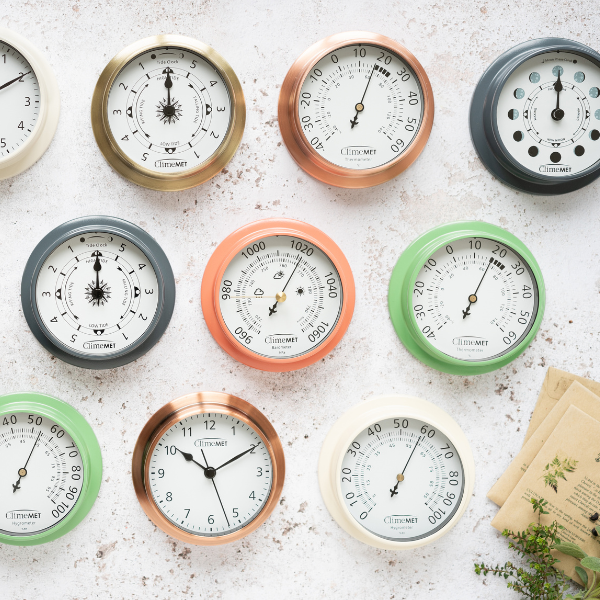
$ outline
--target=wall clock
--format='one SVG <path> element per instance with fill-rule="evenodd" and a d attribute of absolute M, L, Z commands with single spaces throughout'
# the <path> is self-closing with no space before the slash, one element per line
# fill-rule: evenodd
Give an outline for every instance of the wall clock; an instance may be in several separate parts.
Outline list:
<path fill-rule="evenodd" d="M 151 189 L 166 191 L 178 191 L 201 184 L 219 173 L 234 155 L 241 140 L 245 123 L 245 102 L 240 82 L 230 65 L 212 48 L 196 40 L 178 35 L 160 35 L 141 40 L 124 49 L 111 60 L 100 76 L 92 100 L 92 127 L 100 150 L 113 168 L 132 182 Z"/>
<path fill-rule="evenodd" d="M 476 87 L 471 104 L 470 125 L 472 140 L 482 162 L 493 175 L 509 186 L 533 194 L 560 194 L 576 190 L 590 183 L 600 175 L 600 54 L 580 43 L 559 38 L 543 38 L 522 43 L 501 55 L 489 66 Z"/>
<path fill-rule="evenodd" d="M 28 546 L 52 541 L 66 534 L 79 524 L 91 510 L 100 489 L 102 473 L 102 461 L 100 448 L 93 430 L 81 414 L 65 402 L 46 395 L 34 393 L 16 393 L 0 396 L 0 480 L 4 483 L 0 487 L 0 542 L 11 545 Z"/>
<path fill-rule="evenodd" d="M 347 260 L 335 242 L 316 228 L 300 221 L 287 219 L 266 219 L 246 225 L 227 237 L 217 248 L 208 262 L 203 278 L 201 295 L 204 318 L 214 338 L 225 351 L 237 360 L 249 366 L 266 371 L 288 371 L 303 368 L 321 359 L 337 345 L 345 333 L 352 318 L 355 300 L 354 280 Z"/>
<path fill-rule="evenodd" d="M 481 222 L 458 222 L 437 227 L 419 237 L 402 254 L 393 271 L 389 288 L 388 302 L 391 319 L 398 336 L 409 351 L 422 362 L 441 371 L 459 375 L 474 375 L 488 372 L 504 366 L 521 354 L 532 341 L 542 321 L 545 304 L 545 288 L 540 268 L 529 250 L 514 236 L 499 227 Z"/>
<path fill-rule="evenodd" d="M 423 68 L 411 52 L 400 44 L 384 36 L 366 32 L 348 32 L 328 37 L 307 49 L 292 66 L 283 83 L 279 96 L 278 119 L 283 139 L 292 156 L 301 168 L 314 177 L 330 185 L 347 188 L 363 188 L 383 183 L 398 175 L 414 162 L 424 148 L 432 127 L 434 111 L 433 94 L 429 80 Z"/>
<path fill-rule="evenodd" d="M 474 461 L 468 441 L 459 426 L 447 413 L 425 400 L 397 395 L 375 397 L 352 408 L 337 421 L 325 439 L 319 459 L 319 484 L 324 501 L 331 515 L 344 530 L 361 542 L 383 549 L 402 550 L 432 543 L 450 531 L 463 515 L 470 501 L 474 484 Z"/>
<path fill-rule="evenodd" d="M 144 426 L 135 447 L 132 470 L 135 491 L 145 513 L 163 532 L 186 543 L 209 546 L 224 544 L 241 539 L 259 527 L 270 515 L 277 504 L 284 484 L 285 468 L 283 449 L 278 435 L 266 417 L 256 408 L 242 399 L 221 392 L 199 392 L 182 397 L 164 406 Z"/>
<path fill-rule="evenodd" d="M 126 364 L 140 357 L 156 344 L 166 329 L 173 311 L 175 298 L 175 281 L 168 259 L 156 241 L 140 228 L 124 220 L 111 217 L 91 216 L 68 221 L 46 235 L 33 251 L 25 268 L 21 289 L 23 311 L 28 324 L 38 341 L 52 354 L 73 365 L 94 369 L 112 368 Z"/>
<path fill-rule="evenodd" d="M 49 146 L 57 127 L 60 109 L 60 98 L 56 78 L 48 61 L 28 40 L 8 29 L 0 28 L 0 101 L 2 105 L 2 112 L 0 116 L 0 180 L 14 176 L 32 166 L 43 154 Z"/>

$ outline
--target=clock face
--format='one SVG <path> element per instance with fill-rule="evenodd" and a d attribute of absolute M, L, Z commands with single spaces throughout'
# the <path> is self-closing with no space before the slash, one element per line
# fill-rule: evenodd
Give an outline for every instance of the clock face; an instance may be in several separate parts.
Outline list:
<path fill-rule="evenodd" d="M 370 169 L 384 165 L 400 157 L 411 144 L 420 128 L 423 116 L 423 95 L 421 86 L 413 71 L 400 56 L 380 45 L 356 44 L 338 48 L 318 61 L 304 79 L 299 96 L 298 115 L 301 127 L 308 144 L 322 157 L 335 165 L 355 170 Z"/>
<path fill-rule="evenodd" d="M 0 87 L 0 97 L 2 104 L 2 111 L 0 115 L 0 158 L 8 157 L 15 153 L 26 141 L 34 130 L 39 116 L 41 99 L 39 85 L 36 75 L 28 61 L 13 47 L 0 40 Z"/>
<path fill-rule="evenodd" d="M 590 168 L 600 160 L 600 67 L 579 54 L 561 51 L 545 53 L 525 61 L 511 74 L 502 88 L 497 105 L 497 125 L 501 140 L 508 153 L 517 164 L 538 176 L 553 178 L 574 176 Z"/>
<path fill-rule="evenodd" d="M 257 239 L 237 253 L 227 267 L 221 279 L 219 303 L 222 318 L 231 336 L 241 345 L 259 355 L 276 359 L 296 357 L 306 354 L 321 345 L 329 336 L 337 324 L 343 304 L 343 291 L 338 272 L 331 259 L 318 247 L 298 237 L 273 235 Z"/>
<path fill-rule="evenodd" d="M 386 419 L 373 423 L 359 434 L 346 450 L 339 475 L 343 502 L 355 521 L 375 535 L 388 540 L 407 541 L 424 538 L 434 533 L 450 521 L 462 500 L 465 479 L 461 459 L 456 449 L 447 436 L 427 423 L 419 419 L 399 417 Z"/>
<path fill-rule="evenodd" d="M 85 474 L 79 449 L 69 434 L 61 426 L 50 419 L 36 414 L 19 412 L 0 416 L 0 482 L 0 533 L 17 536 L 34 535 L 54 526 L 65 518 L 76 505 L 84 483 Z"/>
<path fill-rule="evenodd" d="M 148 458 L 147 479 L 146 486 L 159 510 L 175 526 L 195 535 L 213 537 L 232 533 L 243 528 L 262 512 L 271 491 L 273 473 L 271 457 L 261 437 L 253 427 L 236 417 L 218 412 L 196 414 L 179 421 L 163 433 Z"/>
<path fill-rule="evenodd" d="M 92 231 L 76 235 L 61 243 L 48 254 L 41 266 L 35 287 L 35 301 L 39 315 L 47 333 L 69 352 L 102 357 L 118 353 L 133 345 L 153 329 L 159 301 L 159 288 L 156 274 L 148 257 L 130 240 L 111 233 Z"/>
<path fill-rule="evenodd" d="M 444 354 L 462 361 L 485 361 L 504 355 L 519 345 L 532 328 L 538 311 L 538 285 L 530 267 L 520 255 L 508 246 L 491 239 L 476 237 L 465 237 L 442 246 L 425 261 L 418 273 L 412 289 L 411 304 L 416 323 L 425 341 Z"/>
<path fill-rule="evenodd" d="M 138 166 L 160 173 L 176 173 L 190 170 L 205 162 L 217 151 L 228 133 L 232 112 L 229 90 L 219 71 L 208 61 L 199 54 L 185 48 L 157 47 L 136 56 L 118 73 L 112 84 L 108 98 L 107 113 L 111 132 L 121 151 Z"/>

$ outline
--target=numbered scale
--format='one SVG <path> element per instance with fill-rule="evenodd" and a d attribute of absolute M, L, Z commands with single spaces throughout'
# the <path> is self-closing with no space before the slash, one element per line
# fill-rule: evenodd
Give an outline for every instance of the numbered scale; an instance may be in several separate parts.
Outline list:
<path fill-rule="evenodd" d="M 541 271 L 532 254 L 517 238 L 499 227 L 481 222 L 459 222 L 438 227 L 426 233 L 413 242 L 400 257 L 393 271 L 389 287 L 388 304 L 393 325 L 402 342 L 413 355 L 426 364 L 441 371 L 459 375 L 472 375 L 484 373 L 503 367 L 521 354 L 532 341 L 541 324 L 545 305 L 545 290 Z"/>
<path fill-rule="evenodd" d="M 199 185 L 219 173 L 234 155 L 242 138 L 245 122 L 245 102 L 240 82 L 230 65 L 212 48 L 196 40 L 178 35 L 160 35 L 141 40 L 124 49 L 111 60 L 100 76 L 92 100 L 92 127 L 100 150 L 114 169 L 132 182 L 155 190 L 176 191 Z"/>
<path fill-rule="evenodd" d="M 0 180 L 14 176 L 29 168 L 42 156 L 49 146 L 57 128 L 60 109 L 60 98 L 56 78 L 48 61 L 28 40 L 8 29 L 0 28 L 0 102 L 2 106 L 0 117 Z"/>
<path fill-rule="evenodd" d="M 90 511 L 99 493 L 102 474 L 102 461 L 100 448 L 94 432 L 81 414 L 68 404 L 46 395 L 34 393 L 16 393 L 0 396 L 0 543 L 23 546 L 34 545 L 52 541 L 66 534 L 79 524 Z"/>
<path fill-rule="evenodd" d="M 166 329 L 172 315 L 175 299 L 175 281 L 168 259 L 156 241 L 140 228 L 126 221 L 110 217 L 93 216 L 72 220 L 54 229 L 36 246 L 27 263 L 23 277 L 21 291 L 23 309 L 28 325 L 39 342 L 52 354 L 73 365 L 94 369 L 112 368 L 126 364 L 142 356 L 156 344 Z"/>
<path fill-rule="evenodd" d="M 326 235 L 311 225 L 291 219 L 266 219 L 244 226 L 226 238 L 217 248 L 208 263 L 202 281 L 202 308 L 206 322 L 214 338 L 225 351 L 238 361 L 255 368 L 268 371 L 288 371 L 303 368 L 323 358 L 340 342 L 351 321 L 355 300 L 354 281 L 350 267 L 340 248 Z"/>
<path fill-rule="evenodd" d="M 397 395 L 375 397 L 352 408 L 337 421 L 325 439 L 319 459 L 319 484 L 324 501 L 331 515 L 344 530 L 361 542 L 383 549 L 400 550 L 421 546 L 434 542 L 450 531 L 463 515 L 469 503 L 474 487 L 474 461 L 468 441 L 459 426 L 447 413 L 425 400 Z"/>
<path fill-rule="evenodd" d="M 470 125 L 473 142 L 481 160 L 491 173 L 507 185 L 529 193 L 546 195 L 567 193 L 578 189 L 594 181 L 600 174 L 600 54 L 578 42 L 557 38 L 543 38 L 519 44 L 499 57 L 489 66 L 476 87 L 471 104 Z"/>
<path fill-rule="evenodd" d="M 349 32 L 331 36 L 309 47 L 291 67 L 283 83 L 279 98 L 278 119 L 283 139 L 294 160 L 310 175 L 330 185 L 347 188 L 363 188 L 383 183 L 395 177 L 411 165 L 423 150 L 432 128 L 434 109 L 432 88 L 424 69 L 410 51 L 400 44 L 384 36 L 366 32 Z"/>
<path fill-rule="evenodd" d="M 165 533 L 186 543 L 209 546 L 224 544 L 241 539 L 255 530 L 267 519 L 277 505 L 284 485 L 285 463 L 281 441 L 267 418 L 256 408 L 240 398 L 219 392 L 201 392 L 182 397 L 164 406 L 146 424 L 139 437 L 134 451 L 132 471 L 135 491 L 145 514 Z"/>

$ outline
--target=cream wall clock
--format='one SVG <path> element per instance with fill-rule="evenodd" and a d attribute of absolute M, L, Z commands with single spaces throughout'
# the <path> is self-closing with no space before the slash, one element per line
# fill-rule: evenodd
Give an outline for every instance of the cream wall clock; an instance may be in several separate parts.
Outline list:
<path fill-rule="evenodd" d="M 212 48 L 196 40 L 178 35 L 160 35 L 141 40 L 127 47 L 114 57 L 100 75 L 92 100 L 92 126 L 98 146 L 111 166 L 130 181 L 152 189 L 168 191 L 182 190 L 201 184 L 220 172 L 233 156 L 241 141 L 245 122 L 245 102 L 240 82 L 230 65 Z"/>
<path fill-rule="evenodd" d="M 60 99 L 57 81 L 53 71 L 46 58 L 26 39 L 11 30 L 0 28 L 0 104 L 2 108 L 0 115 L 0 180 L 14 176 L 32 166 L 48 148 L 56 131 L 60 109 Z"/>
<path fill-rule="evenodd" d="M 447 413 L 425 400 L 397 395 L 388 395 L 371 399 L 352 408 L 337 421 L 325 439 L 319 459 L 319 484 L 324 501 L 333 518 L 348 533 L 362 542 L 382 549 L 401 550 L 425 545 L 434 542 L 449 532 L 463 515 L 469 503 L 474 487 L 474 461 L 468 441 L 459 426 Z"/>

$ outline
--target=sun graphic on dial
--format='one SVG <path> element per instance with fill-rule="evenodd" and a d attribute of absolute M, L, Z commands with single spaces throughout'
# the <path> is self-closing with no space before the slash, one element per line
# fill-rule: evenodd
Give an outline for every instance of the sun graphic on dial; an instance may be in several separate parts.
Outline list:
<path fill-rule="evenodd" d="M 305 294 L 305 289 L 302 287 L 298 287 L 296 290 L 297 295 L 300 296 L 301 296 Z"/>
<path fill-rule="evenodd" d="M 101 281 L 98 286 L 95 281 L 86 286 L 85 293 L 86 298 L 91 305 L 104 306 L 110 298 L 111 290 L 107 283 Z"/>

